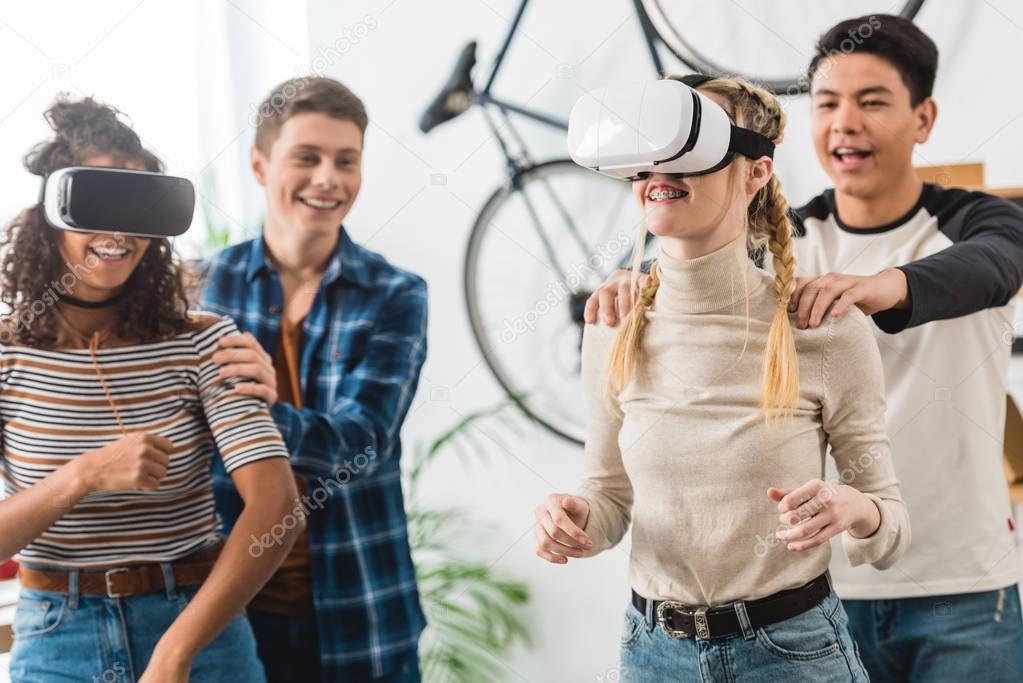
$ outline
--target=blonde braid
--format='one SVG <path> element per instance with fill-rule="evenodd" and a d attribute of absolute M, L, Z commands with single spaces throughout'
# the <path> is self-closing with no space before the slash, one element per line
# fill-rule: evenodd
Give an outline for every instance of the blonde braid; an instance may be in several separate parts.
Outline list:
<path fill-rule="evenodd" d="M 798 403 L 799 393 L 799 377 L 797 355 L 788 309 L 788 305 L 796 286 L 796 262 L 792 234 L 792 226 L 789 220 L 787 203 L 780 190 L 780 182 L 774 176 L 761 192 L 765 192 L 764 203 L 765 222 L 769 227 L 768 248 L 772 255 L 777 304 L 770 330 L 765 354 L 762 408 L 769 421 L 774 417 L 791 415 Z"/>
<path fill-rule="evenodd" d="M 774 176 L 750 201 L 746 217 L 748 246 L 754 251 L 765 244 L 772 255 L 777 304 L 769 332 L 764 358 L 761 403 L 763 413 L 770 423 L 774 418 L 791 415 L 799 402 L 799 375 L 795 344 L 787 308 L 795 287 L 796 260 L 794 254 L 791 223 L 788 218 L 788 206 L 781 192 L 780 182 Z M 787 118 L 777 99 L 767 91 L 739 78 L 718 78 L 700 85 L 698 89 L 721 95 L 728 100 L 737 124 L 756 131 L 778 144 L 782 142 Z M 636 273 L 640 251 L 634 252 L 633 277 L 634 307 L 617 337 L 610 356 L 607 375 L 607 396 L 612 399 L 621 392 L 635 374 L 639 345 L 648 312 L 660 284 L 656 261 L 642 290 L 636 295 Z"/>
<path fill-rule="evenodd" d="M 646 321 L 646 313 L 652 305 L 660 284 L 658 265 L 656 259 L 651 266 L 649 276 L 643 287 L 634 298 L 633 306 L 622 328 L 618 333 L 609 358 L 606 386 L 606 394 L 609 398 L 617 396 L 634 376 L 638 360 L 640 342 Z"/>
<path fill-rule="evenodd" d="M 780 189 L 780 183 L 776 177 L 772 177 L 765 188 L 764 209 L 766 214 L 764 222 L 768 227 L 768 248 L 772 255 L 772 262 L 775 275 L 775 288 L 779 306 L 787 307 L 796 286 L 795 276 L 796 264 L 792 235 L 792 226 L 788 216 L 788 205 Z"/>
<path fill-rule="evenodd" d="M 751 200 L 747 214 L 747 243 L 752 252 L 766 245 L 772 256 L 777 304 L 768 336 L 764 359 L 761 404 L 764 415 L 770 422 L 773 418 L 791 415 L 798 403 L 799 379 L 795 345 L 787 309 L 796 285 L 796 262 L 787 202 L 782 194 L 780 182 L 775 175 Z M 773 141 L 777 145 L 783 141 L 787 118 L 778 100 L 768 91 L 740 78 L 721 78 L 702 84 L 699 89 L 719 94 L 730 101 L 737 124 L 756 131 Z"/>

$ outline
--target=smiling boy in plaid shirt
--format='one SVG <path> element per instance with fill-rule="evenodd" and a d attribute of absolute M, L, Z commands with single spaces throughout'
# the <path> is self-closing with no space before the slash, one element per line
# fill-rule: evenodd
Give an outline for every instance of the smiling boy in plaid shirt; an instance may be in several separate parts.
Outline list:
<path fill-rule="evenodd" d="M 307 529 L 280 569 L 247 609 L 270 681 L 419 681 L 417 643 L 424 624 L 410 552 L 400 478 L 400 428 L 413 398 L 426 352 L 427 288 L 422 278 L 394 267 L 381 256 L 354 243 L 341 225 L 360 190 L 362 145 L 368 120 L 363 103 L 343 85 L 329 78 L 294 78 L 277 86 L 262 103 L 251 157 L 253 173 L 266 192 L 266 217 L 262 236 L 224 249 L 202 264 L 203 284 L 200 302 L 203 309 L 232 317 L 244 334 L 227 339 L 215 358 L 224 373 L 248 377 L 247 392 L 266 398 L 288 447 L 295 476 L 302 490 Z M 218 511 L 230 527 L 239 502 L 228 477 L 217 476 Z M 272 528 L 249 548 L 256 554 L 276 537 Z"/>

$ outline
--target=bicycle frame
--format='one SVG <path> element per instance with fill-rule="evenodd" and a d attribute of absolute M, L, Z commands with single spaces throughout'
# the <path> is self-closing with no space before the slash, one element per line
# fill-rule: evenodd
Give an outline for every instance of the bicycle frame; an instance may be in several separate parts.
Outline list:
<path fill-rule="evenodd" d="M 497 141 L 505 157 L 512 187 L 517 192 L 523 190 L 518 175 L 521 170 L 534 164 L 524 140 L 512 124 L 510 114 L 515 114 L 545 125 L 564 131 L 568 129 L 567 121 L 525 107 L 494 96 L 492 90 L 513 38 L 520 24 L 529 0 L 522 0 L 512 21 L 483 88 L 476 93 L 476 103 L 480 105 L 489 128 Z M 556 257 L 556 253 L 528 196 L 522 191 L 524 201 L 550 264 L 560 278 L 565 279 L 565 274 Z M 663 66 L 656 48 L 656 34 L 641 9 L 639 0 L 633 1 L 655 70 L 659 75 L 663 73 Z M 587 245 L 570 214 L 548 183 L 544 182 L 544 186 L 564 219 L 573 237 L 583 250 L 587 254 Z M 499 111 L 520 152 L 517 157 L 510 151 L 508 143 L 491 118 L 487 105 L 492 105 Z M 618 267 L 625 267 L 629 258 L 624 255 Z M 653 239 L 649 233 L 646 238 L 646 245 Z"/>
<path fill-rule="evenodd" d="M 529 0 L 522 0 L 517 10 L 490 72 L 484 87 L 476 93 L 476 100 L 486 111 L 486 105 L 494 105 L 500 112 L 508 123 L 508 113 L 513 113 L 560 130 L 568 131 L 568 124 L 565 120 L 526 108 L 493 95 L 492 90 L 513 38 L 520 24 Z M 658 38 L 652 26 L 647 19 L 639 0 L 632 0 L 655 71 L 659 76 L 665 73 L 661 59 L 656 47 Z"/>
<path fill-rule="evenodd" d="M 533 111 L 495 97 L 490 93 L 516 31 L 520 23 L 529 0 L 522 0 L 492 67 L 491 72 L 483 89 L 477 93 L 477 102 L 481 105 L 493 104 L 505 114 L 512 112 L 550 126 L 567 131 L 568 126 L 567 121 Z"/>

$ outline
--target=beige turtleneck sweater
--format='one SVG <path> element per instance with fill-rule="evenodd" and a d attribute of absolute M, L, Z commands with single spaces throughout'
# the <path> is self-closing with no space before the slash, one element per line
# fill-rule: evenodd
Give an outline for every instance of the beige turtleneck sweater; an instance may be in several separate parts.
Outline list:
<path fill-rule="evenodd" d="M 868 319 L 854 306 L 838 321 L 829 317 L 818 329 L 794 330 L 800 374 L 800 400 L 792 420 L 769 429 L 759 415 L 763 354 L 776 304 L 772 276 L 756 268 L 739 240 L 700 258 L 682 261 L 661 253 L 658 260 L 661 284 L 647 317 L 635 379 L 610 403 L 604 393 L 607 360 L 619 328 L 587 325 L 583 334 L 582 367 L 588 414 L 583 482 L 579 494 L 591 504 L 586 529 L 597 553 L 618 544 L 632 521 L 630 583 L 645 598 L 714 606 L 742 599 L 755 599 L 806 583 L 827 569 L 832 548 L 827 543 L 806 551 L 791 551 L 774 536 L 780 525 L 777 504 L 767 496 L 767 487 L 794 488 L 824 475 L 824 459 L 829 443 L 842 481 L 866 493 L 881 509 L 881 527 L 866 540 L 842 533 L 842 544 L 850 562 L 887 568 L 902 554 L 910 540 L 909 520 L 893 469 L 884 419 L 885 402 L 881 360 Z"/>

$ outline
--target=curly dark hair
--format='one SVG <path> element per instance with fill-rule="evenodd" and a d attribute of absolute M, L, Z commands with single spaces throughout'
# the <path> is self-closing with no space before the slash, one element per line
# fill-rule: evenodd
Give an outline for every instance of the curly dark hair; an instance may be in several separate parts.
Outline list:
<path fill-rule="evenodd" d="M 53 307 L 62 289 L 60 282 L 71 272 L 60 256 L 61 231 L 47 224 L 41 203 L 36 203 L 20 213 L 0 235 L 0 250 L 4 251 L 0 265 L 0 300 L 11 309 L 3 335 L 33 346 L 50 347 L 56 343 L 58 319 Z M 158 158 L 143 146 L 139 137 L 122 118 L 117 109 L 88 97 L 75 100 L 62 95 L 43 113 L 55 136 L 35 145 L 24 158 L 24 165 L 31 173 L 43 177 L 61 168 L 78 165 L 93 155 L 109 155 L 120 165 L 139 164 L 147 171 L 159 172 L 164 169 Z M 126 284 L 116 331 L 117 337 L 143 342 L 169 337 L 189 329 L 188 308 L 181 267 L 168 239 L 153 239 Z"/>

